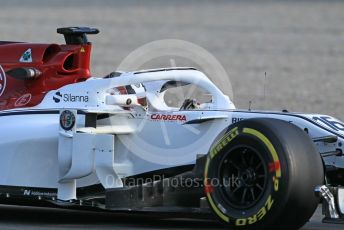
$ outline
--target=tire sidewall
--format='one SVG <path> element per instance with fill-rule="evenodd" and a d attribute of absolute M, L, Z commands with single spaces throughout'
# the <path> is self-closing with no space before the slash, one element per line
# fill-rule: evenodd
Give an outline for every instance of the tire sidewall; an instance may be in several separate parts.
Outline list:
<path fill-rule="evenodd" d="M 253 123 L 247 122 L 240 122 L 231 126 L 213 146 L 208 154 L 205 169 L 205 192 L 210 206 L 220 220 L 227 225 L 234 227 L 239 227 L 247 229 L 254 228 L 259 228 L 263 226 L 268 226 L 272 225 L 274 220 L 280 216 L 287 201 L 289 192 L 288 189 L 288 163 L 285 157 L 285 149 L 271 130 L 265 126 Z M 268 169 L 265 190 L 259 201 L 251 207 L 247 209 L 239 209 L 235 208 L 224 199 L 219 186 L 213 186 L 212 180 L 218 179 L 218 172 L 223 158 L 230 154 L 230 150 L 239 144 L 251 144 L 250 147 L 256 148 L 264 160 L 265 166 Z M 276 167 L 272 170 L 268 170 L 270 165 Z"/>

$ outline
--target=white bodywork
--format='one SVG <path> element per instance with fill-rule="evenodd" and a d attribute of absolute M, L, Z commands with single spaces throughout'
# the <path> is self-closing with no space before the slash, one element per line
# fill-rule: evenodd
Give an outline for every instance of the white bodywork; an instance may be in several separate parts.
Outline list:
<path fill-rule="evenodd" d="M 64 200 L 77 199 L 76 188 L 98 184 L 102 184 L 105 188 L 123 187 L 121 178 L 170 167 L 194 164 L 198 154 L 206 154 L 219 133 L 233 123 L 243 119 L 258 117 L 276 118 L 291 122 L 308 131 L 311 138 L 316 138 L 336 135 L 339 139 L 334 143 L 316 142 L 320 153 L 341 149 L 344 138 L 344 124 L 328 116 L 308 114 L 297 114 L 277 112 L 242 111 L 236 109 L 229 97 L 225 95 L 202 73 L 195 69 L 171 69 L 124 73 L 116 78 L 94 78 L 83 82 L 65 86 L 56 91 L 49 92 L 41 103 L 35 107 L 0 112 L 0 175 L 0 185 L 58 189 L 58 198 Z M 202 103 L 198 109 L 181 110 L 168 106 L 164 99 L 165 89 L 182 86 L 186 84 L 193 84 L 209 93 L 213 99 L 206 103 Z M 72 112 L 76 118 L 75 125 L 69 130 L 64 130 L 60 124 L 60 114 L 66 110 Z M 106 115 L 102 119 L 98 119 L 96 127 L 85 127 L 86 114 Z M 325 158 L 326 164 L 344 168 L 344 157 L 331 156 Z M 115 94 L 114 88 L 131 84 L 137 94 Z M 148 106 L 139 104 L 137 98 L 147 98 Z M 183 84 L 170 84 L 177 82 Z"/>

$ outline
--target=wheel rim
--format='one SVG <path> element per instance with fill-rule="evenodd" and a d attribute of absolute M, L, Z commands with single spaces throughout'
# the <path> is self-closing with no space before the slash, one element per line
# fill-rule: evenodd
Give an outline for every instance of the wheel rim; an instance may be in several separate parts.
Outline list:
<path fill-rule="evenodd" d="M 225 154 L 220 165 L 219 171 L 220 185 L 222 195 L 228 204 L 229 205 L 235 208 L 242 209 L 246 209 L 255 205 L 262 197 L 266 190 L 268 174 L 265 162 L 261 155 L 258 151 L 250 146 L 246 146 L 238 146 L 232 149 Z"/>

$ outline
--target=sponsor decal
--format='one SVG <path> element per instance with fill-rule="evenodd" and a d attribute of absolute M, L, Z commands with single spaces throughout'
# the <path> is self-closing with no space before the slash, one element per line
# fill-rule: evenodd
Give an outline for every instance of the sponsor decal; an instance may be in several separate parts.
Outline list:
<path fill-rule="evenodd" d="M 53 97 L 53 99 L 55 103 L 59 103 L 60 102 L 62 98 L 62 94 L 60 92 L 56 92 L 56 93 Z"/>
<path fill-rule="evenodd" d="M 53 97 L 54 102 L 56 103 L 60 103 L 61 101 L 66 102 L 88 102 L 90 97 L 82 95 L 64 94 L 60 94 L 62 93 L 58 91 L 58 93 L 57 91 Z"/>
<path fill-rule="evenodd" d="M 37 191 L 26 189 L 23 191 L 23 195 L 26 196 L 53 196 L 51 197 L 57 196 L 57 193 L 55 192 L 45 192 Z"/>
<path fill-rule="evenodd" d="M 32 52 L 30 47 L 29 49 L 24 52 L 21 57 L 19 61 L 22 62 L 27 63 L 31 63 L 32 61 Z"/>
<path fill-rule="evenodd" d="M 327 127 L 334 131 L 339 132 L 344 131 L 344 124 L 341 122 L 331 117 L 327 116 L 313 116 L 312 119 L 318 123 Z"/>
<path fill-rule="evenodd" d="M 68 110 L 65 110 L 61 113 L 60 118 L 60 124 L 61 128 L 67 131 L 70 131 L 74 127 L 76 118 L 75 117 L 74 113 Z"/>
<path fill-rule="evenodd" d="M 186 115 L 174 115 L 168 114 L 170 115 L 160 114 L 152 114 L 151 117 L 152 120 L 169 121 L 186 121 Z"/>
<path fill-rule="evenodd" d="M 6 87 L 6 75 L 1 65 L 0 66 L 0 96 L 2 95 Z"/>
<path fill-rule="evenodd" d="M 232 123 L 235 123 L 243 120 L 246 118 L 239 118 L 233 117 L 232 119 Z"/>
<path fill-rule="evenodd" d="M 29 93 L 23 95 L 17 99 L 14 105 L 16 107 L 21 107 L 26 105 L 31 101 L 32 95 Z"/>

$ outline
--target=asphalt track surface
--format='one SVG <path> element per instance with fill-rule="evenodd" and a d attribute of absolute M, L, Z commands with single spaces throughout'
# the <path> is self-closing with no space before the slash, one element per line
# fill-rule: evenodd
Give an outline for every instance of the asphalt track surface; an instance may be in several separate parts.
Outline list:
<path fill-rule="evenodd" d="M 126 229 L 130 230 L 157 229 L 176 230 L 199 229 L 203 230 L 218 229 L 224 229 L 221 225 L 214 221 L 206 220 L 200 220 L 185 218 L 159 218 L 159 216 L 135 215 L 116 214 L 100 212 L 80 211 L 74 211 L 61 209 L 6 206 L 2 205 L 0 208 L 0 230 L 7 230 L 28 229 L 32 230 L 55 229 L 81 230 L 84 229 L 96 229 L 100 230 L 104 229 Z M 343 225 L 325 224 L 321 224 L 321 209 L 319 207 L 314 216 L 301 230 L 336 230 L 343 229 Z"/>
<path fill-rule="evenodd" d="M 229 75 L 234 91 L 234 101 L 238 108 L 247 108 L 250 100 L 254 109 L 261 109 L 301 111 L 311 113 L 323 113 L 335 116 L 344 120 L 343 80 L 344 68 L 344 2 L 335 0 L 269 1 L 217 1 L 193 0 L 147 1 L 69 0 L 54 1 L 50 0 L 0 0 L 0 40 L 8 40 L 64 43 L 62 37 L 54 32 L 57 27 L 76 25 L 94 26 L 100 28 L 102 34 L 90 37 L 94 44 L 92 59 L 92 68 L 95 75 L 102 76 L 116 69 L 122 59 L 135 49 L 151 41 L 170 38 L 186 40 L 201 46 L 214 55 L 224 67 Z M 0 206 L 0 230 L 7 229 L 158 229 L 222 229 L 217 223 L 202 220 L 182 219 L 162 219 L 144 216 L 116 215 L 109 213 L 99 213 L 28 207 Z M 303 229 L 307 230 L 344 229 L 339 225 L 325 225 L 321 223 L 320 209 Z M 142 67 L 165 67 L 170 65 L 169 59 L 149 63 Z M 177 60 L 177 65 L 183 66 L 193 64 L 188 60 Z M 266 71 L 268 78 L 263 78 Z"/>

